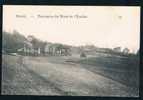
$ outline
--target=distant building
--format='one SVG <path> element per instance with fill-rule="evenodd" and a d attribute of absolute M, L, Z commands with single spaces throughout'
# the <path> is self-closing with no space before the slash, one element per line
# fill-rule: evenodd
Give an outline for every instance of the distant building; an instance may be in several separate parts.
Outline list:
<path fill-rule="evenodd" d="M 29 35 L 27 38 L 28 41 L 30 42 L 35 38 L 31 35 Z"/>
<path fill-rule="evenodd" d="M 23 49 L 25 53 L 33 53 L 34 52 L 33 47 L 31 43 L 27 41 L 24 41 L 24 45 Z"/>
<path fill-rule="evenodd" d="M 24 41 L 24 43 L 23 48 L 18 49 L 17 51 L 25 54 L 25 55 L 34 54 L 35 55 L 36 54 L 40 54 L 41 53 L 41 49 L 40 48 L 36 49 L 34 49 L 32 43 L 28 41 Z"/>
<path fill-rule="evenodd" d="M 45 49 L 44 49 L 46 56 L 48 54 L 49 55 L 53 55 L 55 51 L 56 48 L 50 43 L 48 43 L 45 45 Z"/>
<path fill-rule="evenodd" d="M 121 52 L 121 47 L 115 47 L 113 50 L 116 52 Z"/>
<path fill-rule="evenodd" d="M 122 52 L 125 54 L 128 54 L 130 50 L 128 48 L 124 48 Z"/>
<path fill-rule="evenodd" d="M 61 56 L 66 55 L 64 56 L 70 55 L 70 48 L 66 46 L 64 46 L 60 44 L 53 44 L 47 43 L 47 45 L 45 47 L 45 54 L 48 55 L 59 56 Z"/>
<path fill-rule="evenodd" d="M 93 45 L 87 45 L 82 48 L 83 50 L 88 52 L 89 50 L 89 52 L 95 50 L 95 46 Z"/>

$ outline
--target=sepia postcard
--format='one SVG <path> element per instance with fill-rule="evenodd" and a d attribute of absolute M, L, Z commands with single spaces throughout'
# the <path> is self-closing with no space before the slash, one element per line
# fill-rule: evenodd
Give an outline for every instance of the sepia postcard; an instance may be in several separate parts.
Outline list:
<path fill-rule="evenodd" d="M 2 44 L 2 82 L 1 91 L 2 95 L 35 95 L 58 96 L 84 96 L 129 97 L 139 97 L 139 64 L 140 34 L 140 6 L 43 6 L 21 5 L 3 5 L 3 21 Z"/>

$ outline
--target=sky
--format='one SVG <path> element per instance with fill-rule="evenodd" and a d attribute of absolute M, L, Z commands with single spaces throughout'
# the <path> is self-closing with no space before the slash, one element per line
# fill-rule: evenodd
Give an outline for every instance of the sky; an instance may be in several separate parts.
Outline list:
<path fill-rule="evenodd" d="M 98 47 L 108 48 L 112 48 L 120 46 L 120 47 L 125 48 L 125 47 L 129 48 L 131 52 L 135 52 L 139 49 L 140 41 L 140 7 L 136 6 L 132 7 L 132 6 L 81 6 L 27 6 L 29 5 L 25 6 L 4 5 L 3 8 L 3 30 L 4 30 L 8 32 L 13 32 L 13 30 L 16 30 L 25 36 L 32 35 L 44 41 L 56 43 L 60 43 L 77 46 L 90 44 L 94 45 Z M 67 17 L 62 17 L 65 16 Z"/>

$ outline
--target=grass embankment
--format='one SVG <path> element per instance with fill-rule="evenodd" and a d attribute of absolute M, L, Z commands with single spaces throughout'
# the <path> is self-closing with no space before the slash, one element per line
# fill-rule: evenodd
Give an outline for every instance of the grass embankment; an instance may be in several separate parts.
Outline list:
<path fill-rule="evenodd" d="M 51 84 L 46 81 L 37 74 L 31 71 L 25 66 L 23 61 L 21 60 L 25 58 L 21 56 L 16 56 L 6 55 L 2 55 L 2 94 L 5 95 L 60 95 L 61 93 Z"/>
<path fill-rule="evenodd" d="M 90 70 L 102 75 L 106 77 L 110 78 L 126 85 L 129 86 L 136 88 L 140 87 L 139 86 L 139 57 L 137 56 L 125 56 L 127 57 L 123 56 L 118 56 L 112 55 L 108 56 L 93 57 L 82 59 L 76 62 L 86 65 L 92 65 L 90 66 L 84 66 Z"/>

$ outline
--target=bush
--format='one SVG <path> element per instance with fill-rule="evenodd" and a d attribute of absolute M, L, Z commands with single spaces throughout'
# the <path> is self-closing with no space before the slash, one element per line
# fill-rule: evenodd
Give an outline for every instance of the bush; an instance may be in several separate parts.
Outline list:
<path fill-rule="evenodd" d="M 80 57 L 86 57 L 86 55 L 83 51 L 80 55 Z"/>

